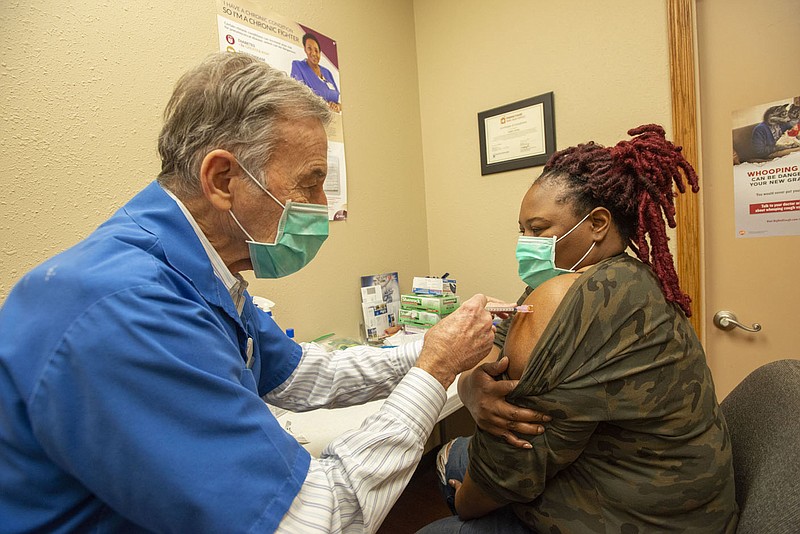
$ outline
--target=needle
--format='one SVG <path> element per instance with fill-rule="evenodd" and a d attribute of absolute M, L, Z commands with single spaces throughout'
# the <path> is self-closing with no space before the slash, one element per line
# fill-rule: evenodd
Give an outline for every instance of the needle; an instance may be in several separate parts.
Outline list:
<path fill-rule="evenodd" d="M 487 305 L 486 310 L 492 313 L 511 313 L 515 312 L 524 313 L 530 313 L 534 311 L 532 305 L 506 306 L 501 306 Z"/>

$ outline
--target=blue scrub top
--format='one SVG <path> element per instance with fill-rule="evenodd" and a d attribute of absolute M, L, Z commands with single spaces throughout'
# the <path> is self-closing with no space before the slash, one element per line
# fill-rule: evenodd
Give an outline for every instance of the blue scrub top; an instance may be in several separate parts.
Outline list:
<path fill-rule="evenodd" d="M 329 102 L 338 103 L 340 98 L 340 93 L 331 72 L 320 64 L 319 68 L 325 80 L 321 80 L 313 71 L 306 60 L 296 60 L 292 62 L 291 77 L 292 77 L 302 82 L 311 89 L 316 94 Z"/>
<path fill-rule="evenodd" d="M 249 294 L 240 318 L 225 287 L 217 278 L 195 233 L 175 202 L 154 181 L 86 239 L 29 272 L 14 288 L 0 312 L 0 483 L 0 521 L 3 531 L 137 530 L 199 532 L 274 531 L 302 485 L 311 457 L 279 424 L 259 397 L 283 382 L 297 366 L 302 351 L 266 314 L 254 307 Z M 248 338 L 253 340 L 252 370 L 246 367 Z"/>

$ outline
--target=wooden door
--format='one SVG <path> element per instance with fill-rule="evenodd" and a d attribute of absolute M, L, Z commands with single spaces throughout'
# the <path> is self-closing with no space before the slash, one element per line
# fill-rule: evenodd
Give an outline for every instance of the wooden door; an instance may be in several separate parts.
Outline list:
<path fill-rule="evenodd" d="M 800 3 L 796 0 L 725 0 L 696 0 L 697 55 L 699 99 L 701 202 L 703 236 L 704 324 L 706 350 L 720 400 L 750 372 L 764 363 L 785 358 L 800 359 L 800 327 L 795 310 L 800 300 L 800 282 L 796 273 L 800 260 L 800 236 L 781 236 L 750 238 L 737 237 L 734 221 L 735 205 L 732 156 L 732 112 L 800 95 Z M 763 329 L 756 334 L 737 329 L 724 331 L 712 325 L 713 317 L 720 310 L 732 310 L 742 323 L 760 323 Z"/>

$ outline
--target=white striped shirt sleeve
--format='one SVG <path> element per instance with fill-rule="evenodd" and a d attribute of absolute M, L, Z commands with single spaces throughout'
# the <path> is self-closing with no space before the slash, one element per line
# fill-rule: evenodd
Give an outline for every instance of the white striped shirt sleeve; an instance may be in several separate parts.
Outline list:
<path fill-rule="evenodd" d="M 314 343 L 301 343 L 303 353 L 296 369 L 288 379 L 263 397 L 268 404 L 296 412 L 302 412 L 320 408 L 335 408 L 355 405 L 387 396 L 415 363 L 422 346 L 422 340 L 389 349 L 361 345 L 331 352 Z"/>
<path fill-rule="evenodd" d="M 409 481 L 422 454 L 424 445 L 446 401 L 446 392 L 443 386 L 429 374 L 418 368 L 412 368 L 389 396 L 379 411 L 366 419 L 359 429 L 347 432 L 327 445 L 319 459 L 313 458 L 305 481 L 279 526 L 278 532 L 299 533 L 375 532 Z"/>

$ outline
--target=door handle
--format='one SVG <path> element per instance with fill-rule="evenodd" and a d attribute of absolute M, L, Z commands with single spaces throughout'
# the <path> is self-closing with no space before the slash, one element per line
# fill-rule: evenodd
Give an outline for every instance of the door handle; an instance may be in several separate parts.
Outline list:
<path fill-rule="evenodd" d="M 762 328 L 759 323 L 754 323 L 751 328 L 737 321 L 736 315 L 732 311 L 721 310 L 716 313 L 713 318 L 713 324 L 720 329 L 727 331 L 738 327 L 748 332 L 759 332 Z"/>

